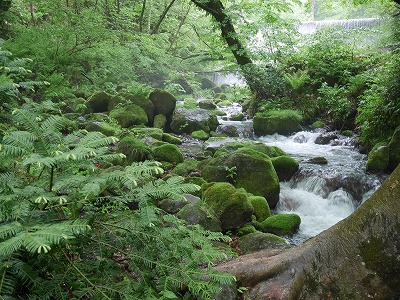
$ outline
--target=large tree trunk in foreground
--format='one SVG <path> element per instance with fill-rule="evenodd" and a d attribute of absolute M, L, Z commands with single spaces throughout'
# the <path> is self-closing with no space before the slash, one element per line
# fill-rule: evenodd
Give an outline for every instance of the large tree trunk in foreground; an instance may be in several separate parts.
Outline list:
<path fill-rule="evenodd" d="M 349 217 L 300 246 L 288 250 L 271 252 L 262 252 L 242 256 L 219 266 L 218 269 L 232 274 L 237 278 L 239 286 L 247 287 L 250 299 L 254 300 L 263 299 L 319 299 L 400 299 L 400 165 L 397 168 L 373 196 L 362 205 Z"/>

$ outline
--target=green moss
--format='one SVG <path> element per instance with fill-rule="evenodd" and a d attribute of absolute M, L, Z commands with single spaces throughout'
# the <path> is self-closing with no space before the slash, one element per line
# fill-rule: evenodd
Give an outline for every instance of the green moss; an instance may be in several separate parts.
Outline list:
<path fill-rule="evenodd" d="M 282 238 L 273 234 L 259 232 L 255 231 L 257 232 L 250 233 L 239 238 L 239 247 L 243 252 L 245 254 L 253 253 L 259 251 L 272 250 L 279 249 L 283 249 L 290 248 L 286 241 Z"/>
<path fill-rule="evenodd" d="M 140 125 L 142 124 L 147 125 L 148 123 L 148 117 L 145 111 L 140 107 L 134 104 L 131 104 L 125 107 L 119 107 L 115 109 L 112 110 L 109 115 L 117 121 L 122 127 L 126 128 L 130 127 L 134 125 Z"/>
<path fill-rule="evenodd" d="M 172 115 L 176 107 L 176 102 L 177 100 L 174 95 L 164 90 L 158 89 L 154 89 L 152 93 L 150 94 L 149 98 L 152 103 L 153 103 L 154 107 L 154 113 L 155 115 L 159 114 L 163 114 L 164 115 L 169 119 Z"/>
<path fill-rule="evenodd" d="M 170 144 L 165 144 L 154 148 L 153 151 L 155 159 L 159 161 L 165 161 L 173 163 L 178 163 L 183 162 L 183 155 L 182 153 L 176 145 Z"/>
<path fill-rule="evenodd" d="M 315 129 L 318 128 L 323 128 L 325 125 L 325 123 L 319 120 L 316 121 L 310 126 Z"/>
<path fill-rule="evenodd" d="M 158 128 L 153 128 L 148 127 L 144 128 L 133 128 L 129 131 L 132 133 L 137 137 L 140 138 L 152 137 L 153 138 L 161 141 L 163 136 L 163 132 L 162 130 Z"/>
<path fill-rule="evenodd" d="M 344 130 L 343 132 L 342 130 L 342 135 L 349 137 L 353 136 L 353 131 L 349 130 Z"/>
<path fill-rule="evenodd" d="M 273 215 L 264 220 L 261 224 L 264 232 L 268 232 L 282 236 L 291 236 L 296 233 L 300 225 L 301 221 L 300 217 L 296 214 L 279 214 L 277 215 Z"/>
<path fill-rule="evenodd" d="M 227 107 L 232 105 L 232 102 L 229 100 L 223 100 L 217 104 L 222 107 Z"/>
<path fill-rule="evenodd" d="M 273 133 L 284 134 L 289 134 L 301 130 L 300 122 L 302 121 L 302 117 L 300 113 L 296 111 L 290 110 L 275 110 L 262 113 L 258 113 L 254 116 L 253 121 L 253 126 L 255 134 L 260 135 L 275 134 Z"/>
<path fill-rule="evenodd" d="M 173 135 L 167 133 L 163 133 L 162 136 L 162 140 L 166 142 L 171 144 L 175 144 L 179 145 L 183 143 L 183 141 L 179 138 Z"/>
<path fill-rule="evenodd" d="M 391 173 L 400 163 L 400 126 L 398 126 L 395 131 L 388 145 L 389 151 L 389 158 L 388 169 Z"/>
<path fill-rule="evenodd" d="M 192 134 L 191 134 L 193 138 L 203 140 L 207 140 L 209 138 L 209 134 L 203 130 L 199 130 L 192 132 Z"/>
<path fill-rule="evenodd" d="M 195 99 L 191 98 L 185 98 L 183 102 L 183 107 L 187 109 L 193 109 L 198 108 L 198 103 Z"/>
<path fill-rule="evenodd" d="M 280 181 L 286 181 L 290 180 L 295 173 L 299 170 L 299 163 L 294 159 L 288 156 L 279 156 L 277 157 L 271 159 L 271 160 Z"/>
<path fill-rule="evenodd" d="M 387 147 L 385 143 L 377 143 L 373 148 L 368 155 L 368 159 L 366 165 L 366 171 L 368 172 L 375 173 L 379 173 L 383 172 L 387 169 L 389 162 L 389 147 Z"/>
<path fill-rule="evenodd" d="M 198 161 L 192 158 L 188 159 L 187 158 L 184 162 L 177 164 L 175 168 L 173 169 L 172 173 L 182 176 L 186 176 L 190 174 L 192 172 L 196 170 L 197 170 Z"/>
<path fill-rule="evenodd" d="M 400 273 L 400 261 L 396 255 L 389 255 L 386 250 L 388 247 L 387 242 L 380 238 L 376 237 L 371 237 L 368 241 L 361 244 L 359 249 L 361 257 L 365 263 L 365 266 L 369 269 L 375 272 L 381 279 L 381 280 L 397 293 L 400 293 L 400 277 L 398 276 Z"/>
<path fill-rule="evenodd" d="M 147 144 L 135 138 L 131 137 L 128 136 L 121 139 L 117 147 L 116 152 L 125 154 L 126 158 L 126 163 L 130 164 L 133 162 L 143 161 L 147 159 L 150 159 L 152 155 L 152 151 L 150 149 Z"/>
<path fill-rule="evenodd" d="M 267 201 L 264 197 L 260 196 L 249 196 L 249 199 L 252 205 L 254 210 L 254 214 L 256 218 L 256 220 L 261 222 L 263 221 L 270 216 L 271 216 L 270 208 Z"/>
<path fill-rule="evenodd" d="M 230 120 L 235 121 L 242 121 L 244 118 L 244 114 L 242 113 L 238 113 L 240 114 L 235 114 L 230 116 Z"/>
<path fill-rule="evenodd" d="M 161 130 L 165 130 L 167 122 L 167 119 L 164 115 L 160 114 L 159 114 L 154 117 L 153 127 L 163 129 Z"/>
<path fill-rule="evenodd" d="M 111 98 L 111 95 L 105 92 L 96 92 L 89 97 L 86 103 L 86 105 L 91 111 L 96 113 L 99 112 L 106 112 L 108 109 L 108 104 Z"/>
<path fill-rule="evenodd" d="M 253 225 L 249 224 L 245 224 L 244 226 L 238 229 L 237 234 L 239 237 L 244 236 L 248 234 L 254 233 L 258 231 L 257 230 Z"/>

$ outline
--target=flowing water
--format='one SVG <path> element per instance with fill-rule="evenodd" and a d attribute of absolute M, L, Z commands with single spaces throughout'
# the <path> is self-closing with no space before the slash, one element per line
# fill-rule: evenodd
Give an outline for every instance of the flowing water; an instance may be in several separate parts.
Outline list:
<path fill-rule="evenodd" d="M 252 120 L 247 120 L 240 122 L 230 121 L 228 116 L 240 112 L 240 106 L 232 106 L 228 108 L 219 108 L 228 114 L 224 119 L 220 119 L 220 126 L 236 126 L 240 132 L 239 136 L 254 139 L 272 146 L 277 146 L 299 162 L 300 169 L 289 182 L 281 182 L 281 188 L 280 199 L 276 208 L 276 213 L 295 213 L 299 215 L 302 221 L 299 231 L 289 242 L 295 244 L 299 244 L 325 230 L 348 216 L 380 186 L 382 178 L 365 173 L 366 155 L 360 154 L 354 146 L 353 139 L 335 133 L 336 137 L 331 140 L 329 144 L 318 144 L 314 141 L 322 134 L 326 134 L 325 130 L 305 131 L 299 132 L 289 137 L 276 134 L 262 137 L 254 137 L 252 131 Z M 327 164 L 319 164 L 313 163 L 309 160 L 320 156 L 327 160 Z"/>

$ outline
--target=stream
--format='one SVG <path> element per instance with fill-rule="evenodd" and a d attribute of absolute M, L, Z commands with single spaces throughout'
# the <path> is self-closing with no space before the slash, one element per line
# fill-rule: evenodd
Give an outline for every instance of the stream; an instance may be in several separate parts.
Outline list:
<path fill-rule="evenodd" d="M 228 108 L 219 108 L 227 113 L 227 117 L 220 119 L 220 127 L 229 126 L 236 126 L 240 138 L 248 138 L 281 148 L 288 155 L 296 159 L 300 165 L 299 171 L 293 176 L 289 182 L 281 182 L 280 200 L 275 210 L 276 213 L 295 213 L 299 215 L 302 221 L 298 233 L 287 241 L 292 244 L 297 245 L 327 229 L 348 216 L 361 204 L 372 195 L 375 190 L 379 187 L 384 178 L 364 172 L 367 156 L 358 152 L 354 145 L 353 138 L 344 136 L 334 133 L 336 137 L 327 144 L 318 144 L 314 142 L 322 134 L 331 134 L 322 129 L 298 132 L 290 136 L 285 136 L 277 134 L 259 137 L 254 137 L 252 133 L 252 120 L 238 121 L 229 121 L 229 115 L 237 113 L 240 108 L 236 105 Z M 311 163 L 310 160 L 316 157 L 323 157 L 329 162 L 326 164 L 319 164 Z"/>

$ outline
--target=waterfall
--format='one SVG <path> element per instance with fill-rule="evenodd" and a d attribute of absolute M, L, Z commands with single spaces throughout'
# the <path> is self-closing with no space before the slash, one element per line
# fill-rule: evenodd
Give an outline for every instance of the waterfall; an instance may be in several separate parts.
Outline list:
<path fill-rule="evenodd" d="M 335 20 L 313 21 L 303 23 L 297 26 L 299 33 L 304 34 L 313 34 L 318 29 L 322 27 L 337 26 L 343 27 L 345 29 L 352 29 L 370 27 L 374 25 L 379 24 L 383 22 L 383 20 L 378 18 L 364 18 L 362 19 L 357 19 Z"/>

